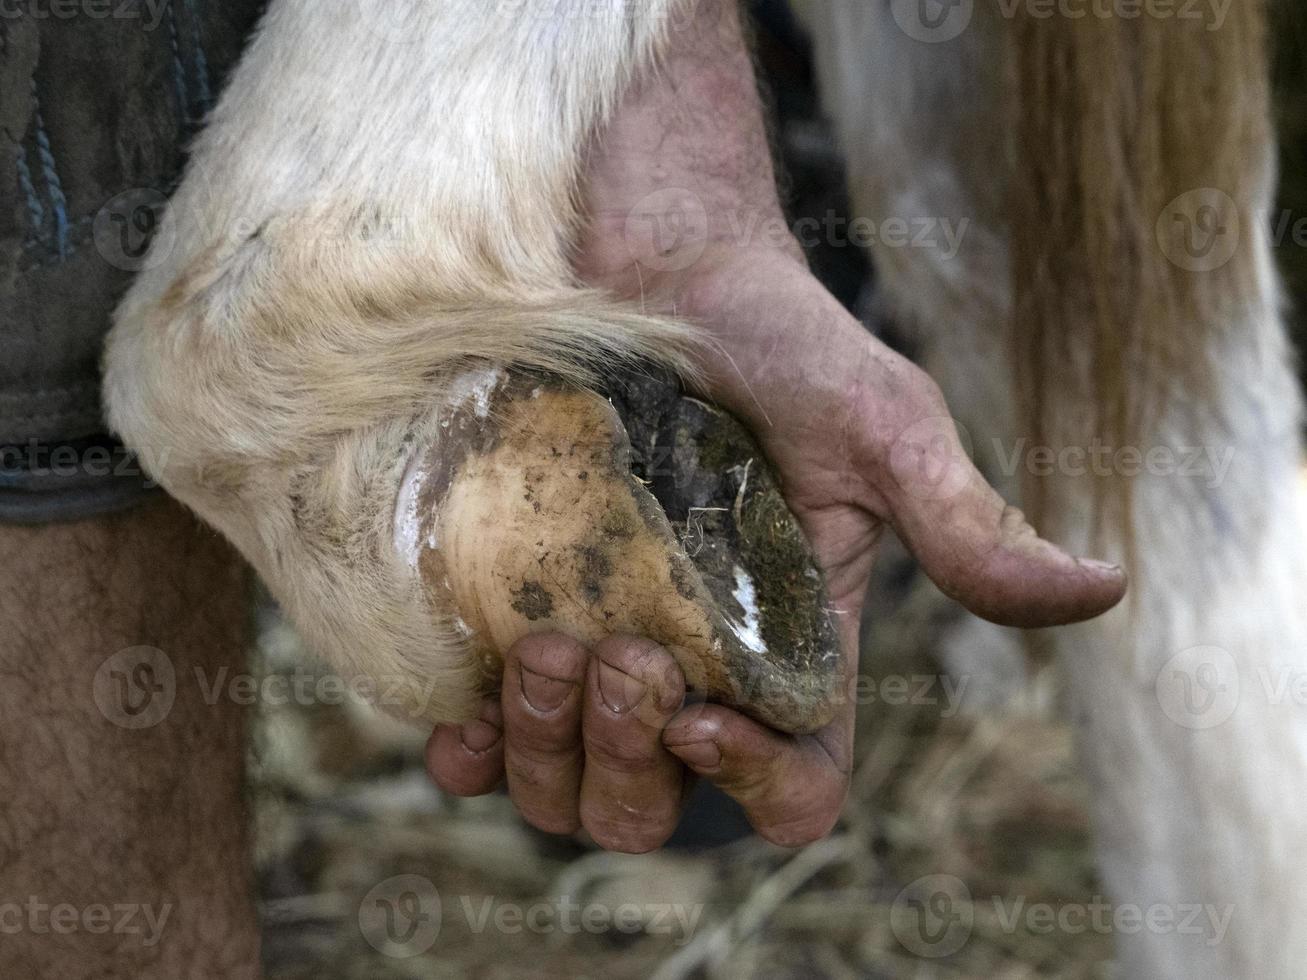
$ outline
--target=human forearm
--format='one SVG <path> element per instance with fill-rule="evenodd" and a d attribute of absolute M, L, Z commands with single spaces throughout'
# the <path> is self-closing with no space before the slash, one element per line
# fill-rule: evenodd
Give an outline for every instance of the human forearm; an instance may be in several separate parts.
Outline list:
<path fill-rule="evenodd" d="M 586 178 L 587 225 L 577 263 L 581 276 L 626 296 L 644 296 L 664 285 L 674 287 L 708 250 L 770 248 L 799 259 L 803 254 L 784 223 L 764 112 L 738 0 L 691 0 L 667 35 L 664 55 L 633 83 L 591 149 Z"/>

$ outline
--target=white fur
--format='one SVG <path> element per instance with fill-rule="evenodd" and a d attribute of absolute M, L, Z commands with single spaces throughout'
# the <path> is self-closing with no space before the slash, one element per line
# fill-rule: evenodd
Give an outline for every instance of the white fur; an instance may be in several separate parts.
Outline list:
<path fill-rule="evenodd" d="M 345 672 L 370 674 L 405 688 L 408 713 L 436 721 L 465 717 L 475 704 L 477 669 L 454 611 L 430 608 L 402 548 L 394 548 L 394 511 L 410 456 L 439 430 L 441 404 L 458 373 L 491 363 L 537 367 L 583 381 L 587 365 L 638 355 L 666 362 L 689 334 L 683 325 L 646 317 L 578 287 L 569 264 L 583 147 L 635 72 L 656 55 L 676 3 L 615 0 L 578 6 L 475 0 L 276 0 L 199 140 L 149 264 L 122 304 L 107 348 L 105 393 L 112 426 L 150 461 L 161 484 L 237 543 L 311 642 Z"/>
<path fill-rule="evenodd" d="M 1272 678 L 1307 676 L 1307 569 L 1299 467 L 1300 404 L 1279 311 L 1279 291 L 1265 235 L 1256 227 L 1260 287 L 1255 302 L 1237 314 L 1221 359 L 1220 405 L 1171 403 L 1154 434 L 1155 445 L 1233 448 L 1235 462 L 1219 482 L 1206 475 L 1140 476 L 1135 517 L 1140 562 L 1132 582 L 1133 602 L 1094 622 L 1049 635 L 1070 691 L 1081 756 L 1091 778 L 1102 870 L 1115 903 L 1174 910 L 1195 904 L 1233 913 L 1224 936 L 1146 929 L 1117 936 L 1123 976 L 1154 979 L 1300 978 L 1307 962 L 1307 868 L 1300 857 L 1307 830 L 1307 704 L 1285 702 Z M 970 28 L 947 45 L 912 41 L 893 22 L 889 3 L 830 0 L 810 8 L 825 96 L 849 155 L 856 208 L 877 220 L 891 216 L 972 219 L 962 248 L 954 259 L 938 251 L 877 249 L 876 256 L 888 304 L 924 343 L 929 368 L 972 437 L 980 464 L 1013 496 L 1020 490 L 990 450 L 996 440 L 1010 452 L 1018 430 L 1003 337 L 1010 306 L 1003 215 L 1008 148 L 1003 139 L 1004 25 L 977 3 Z M 1218 669 L 1211 676 L 1240 695 L 1229 718 L 1199 716 L 1200 728 L 1177 723 L 1165 709 L 1204 656 Z M 1083 480 L 1066 484 L 1057 497 L 1063 525 L 1080 528 L 1060 543 L 1083 553 L 1089 546 L 1090 489 Z M 1268 174 L 1261 185 L 1262 204 L 1270 208 L 1273 186 Z M 1172 659 L 1199 645 L 1220 651 Z"/>

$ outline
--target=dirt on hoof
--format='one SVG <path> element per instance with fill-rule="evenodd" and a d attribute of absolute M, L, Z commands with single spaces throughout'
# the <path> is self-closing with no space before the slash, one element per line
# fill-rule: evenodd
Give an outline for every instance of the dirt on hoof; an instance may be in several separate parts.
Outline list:
<path fill-rule="evenodd" d="M 471 396 L 455 406 L 423 465 L 419 567 L 435 609 L 452 611 L 480 662 L 488 691 L 498 685 L 504 652 L 526 634 L 555 629 L 590 644 L 617 632 L 649 637 L 669 649 L 693 691 L 791 734 L 815 731 L 833 719 L 844 668 L 822 578 L 810 549 L 761 451 L 744 429 L 728 415 L 682 393 L 673 379 L 646 372 L 613 379 L 602 395 L 527 373 L 497 371 L 469 376 Z"/>
<path fill-rule="evenodd" d="M 728 651 L 740 661 L 734 673 L 747 678 L 754 696 L 787 702 L 795 730 L 812 730 L 829 720 L 832 699 L 842 675 L 843 662 L 823 578 L 806 537 L 786 503 L 773 469 L 751 434 L 730 413 L 685 394 L 677 382 L 664 372 L 631 372 L 609 382 L 605 392 L 624 423 L 631 446 L 630 468 L 657 500 L 708 591 L 744 642 Z"/>

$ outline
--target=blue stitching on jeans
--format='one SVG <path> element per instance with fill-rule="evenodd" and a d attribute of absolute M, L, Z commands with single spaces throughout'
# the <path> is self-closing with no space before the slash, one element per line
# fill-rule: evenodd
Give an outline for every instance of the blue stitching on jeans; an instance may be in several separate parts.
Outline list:
<path fill-rule="evenodd" d="M 202 36 L 201 19 L 198 7 L 199 0 L 184 0 L 192 28 L 192 40 L 196 54 L 196 74 L 199 87 L 199 96 L 201 111 L 207 113 L 212 103 L 207 57 L 203 45 Z"/>
<path fill-rule="evenodd" d="M 184 123 L 190 120 L 190 106 L 182 57 L 175 11 L 175 4 L 169 0 L 167 7 L 170 41 L 173 57 L 173 79 L 178 99 L 180 115 Z"/>
<path fill-rule="evenodd" d="M 40 109 L 36 80 L 33 78 L 31 82 L 38 154 L 55 216 L 57 248 L 61 259 L 67 258 L 69 223 L 66 199 L 62 187 L 48 135 Z"/>
<path fill-rule="evenodd" d="M 30 236 L 24 244 L 24 249 L 39 241 L 45 221 L 45 211 L 36 190 L 25 147 L 5 128 L 2 132 L 14 145 L 17 152 L 16 161 L 17 179 L 27 210 L 30 228 Z M 8 54 L 8 39 L 6 26 L 0 22 L 0 58 Z"/>
<path fill-rule="evenodd" d="M 45 223 L 45 213 L 36 191 L 30 167 L 28 163 L 26 149 L 20 144 L 16 144 L 18 152 L 17 161 L 17 169 L 19 186 L 23 193 L 28 212 L 30 225 L 34 236 L 39 236 Z"/>

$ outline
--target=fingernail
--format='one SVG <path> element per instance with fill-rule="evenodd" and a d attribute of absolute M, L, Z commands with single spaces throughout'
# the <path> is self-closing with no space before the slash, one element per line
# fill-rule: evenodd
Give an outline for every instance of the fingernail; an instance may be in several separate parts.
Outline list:
<path fill-rule="evenodd" d="M 533 709 L 541 713 L 550 713 L 557 710 L 566 700 L 574 687 L 572 683 L 551 678 L 521 667 L 521 683 L 523 696 Z"/>
<path fill-rule="evenodd" d="M 697 771 L 714 771 L 720 767 L 722 760 L 721 751 L 715 742 L 710 740 L 677 745 L 669 745 L 668 749 Z"/>
<path fill-rule="evenodd" d="M 1086 569 L 1097 573 L 1108 574 L 1119 574 L 1123 571 L 1120 565 L 1094 559 L 1078 558 L 1076 560 L 1077 564 Z"/>
<path fill-rule="evenodd" d="M 473 753 L 478 754 L 486 752 L 497 744 L 502 736 L 500 729 L 484 721 L 477 720 L 463 725 L 460 729 L 460 738 L 464 747 Z"/>
<path fill-rule="evenodd" d="M 607 707 L 616 714 L 627 713 L 642 702 L 647 692 L 646 686 L 635 678 L 603 661 L 599 661 L 598 687 L 601 698 Z"/>

